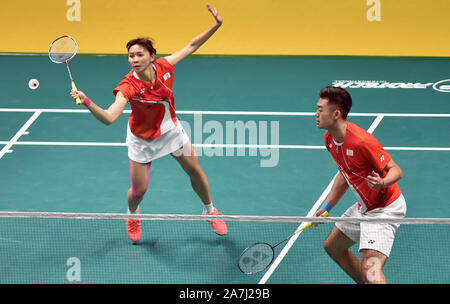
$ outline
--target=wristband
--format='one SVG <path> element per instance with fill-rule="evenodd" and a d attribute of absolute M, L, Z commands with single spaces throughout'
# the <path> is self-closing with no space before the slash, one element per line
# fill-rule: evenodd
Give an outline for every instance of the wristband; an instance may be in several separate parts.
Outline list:
<path fill-rule="evenodd" d="M 83 102 L 82 104 L 87 107 L 89 107 L 89 105 L 93 102 L 88 98 L 90 97 L 86 97 L 83 101 Z"/>
<path fill-rule="evenodd" d="M 324 201 L 320 207 L 320 209 L 324 210 L 329 212 L 333 207 L 332 205 L 327 203 L 327 202 Z"/>

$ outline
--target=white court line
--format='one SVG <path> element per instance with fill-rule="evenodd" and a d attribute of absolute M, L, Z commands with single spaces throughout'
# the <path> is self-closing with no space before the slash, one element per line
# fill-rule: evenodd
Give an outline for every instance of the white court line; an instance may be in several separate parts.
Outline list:
<path fill-rule="evenodd" d="M 385 147 L 383 148 L 387 151 L 450 151 L 450 148 L 446 147 Z"/>
<path fill-rule="evenodd" d="M 206 115 L 254 115 L 277 116 L 314 116 L 316 112 L 266 112 L 244 111 L 185 111 L 176 111 L 177 114 Z M 258 148 L 281 149 L 324 149 L 324 146 L 306 145 L 241 145 L 219 144 L 193 144 L 194 147 L 213 147 L 236 148 Z M 450 114 L 426 113 L 349 113 L 349 116 L 377 117 L 375 121 L 380 120 L 384 117 L 419 117 L 442 118 L 449 118 Z M 0 108 L 0 112 L 13 112 L 56 113 L 90 113 L 89 109 L 49 109 L 27 108 Z M 106 143 L 66 142 L 19 142 L 16 140 L 13 144 L 24 145 L 39 145 L 72 146 L 123 146 L 123 143 Z M 385 147 L 386 150 L 409 151 L 450 151 L 450 148 L 444 147 Z M 10 142 L 0 141 L 0 144 L 7 144 Z M 131 110 L 125 110 L 124 113 L 131 113 Z"/>
<path fill-rule="evenodd" d="M 179 114 L 188 114 L 193 115 L 197 114 L 204 115 L 251 115 L 274 116 L 314 116 L 316 112 L 266 112 L 244 111 L 199 111 L 177 110 L 176 113 Z M 348 116 L 370 117 L 383 115 L 385 117 L 444 117 L 450 117 L 450 114 L 428 113 L 349 113 Z M 49 109 L 27 108 L 0 108 L 0 112 L 35 112 L 39 111 L 43 113 L 89 113 L 90 111 L 86 109 Z M 131 113 L 131 110 L 124 110 L 124 113 Z"/>
<path fill-rule="evenodd" d="M 243 144 L 195 144 L 194 142 L 193 147 L 210 147 L 237 148 L 241 148 L 280 149 L 325 149 L 325 146 L 303 145 L 265 145 Z M 126 146 L 126 142 L 66 142 L 44 141 L 16 141 L 14 145 L 25 145 L 48 146 Z M 0 144 L 7 144 L 7 141 L 0 141 Z"/>
<path fill-rule="evenodd" d="M 249 148 L 272 149 L 278 149 L 321 150 L 325 150 L 325 146 L 321 145 L 263 145 L 241 144 L 195 144 L 195 142 L 192 146 L 202 148 L 208 147 L 229 148 Z M 13 145 L 25 145 L 48 146 L 104 146 L 102 147 L 126 146 L 126 142 L 68 142 L 32 141 L 16 141 Z M 387 151 L 450 151 L 450 147 L 383 147 Z M 8 144 L 10 141 L 0 141 L 0 144 Z"/>
<path fill-rule="evenodd" d="M 40 111 L 36 111 L 11 139 L 10 141 L 6 142 L 6 144 L 2 149 L 0 152 L 0 159 L 6 154 L 4 153 L 10 152 L 10 149 L 27 130 L 34 121 L 38 118 L 41 113 Z"/>
<path fill-rule="evenodd" d="M 261 279 L 259 284 L 265 284 L 270 277 L 284 258 L 287 253 L 293 245 L 297 239 L 303 231 L 300 232 L 293 236 L 289 240 L 285 246 Z M 339 172 L 336 173 L 336 174 L 317 200 L 311 209 L 308 213 L 307 217 L 312 217 L 316 211 L 320 206 L 326 198 L 331 190 L 333 184 L 336 177 Z M 383 118 L 383 115 L 378 115 L 371 125 L 367 131 L 372 134 L 373 132 L 379 124 Z M 297 231 L 308 223 L 300 223 L 300 224 L 295 231 Z"/>
<path fill-rule="evenodd" d="M 26 145 L 47 146 L 102 146 L 107 147 L 122 146 L 126 146 L 125 142 L 121 143 L 117 142 L 118 143 L 110 142 L 59 142 L 37 141 L 17 141 L 13 144 L 16 145 Z M 0 144 L 4 144 L 9 142 L 4 141 L 0 141 Z"/>
<path fill-rule="evenodd" d="M 38 141 L 18 141 L 19 136 L 12 141 L 0 141 L 0 144 L 6 144 L 2 151 L 7 150 L 13 145 L 26 145 L 49 146 L 126 146 L 126 143 L 114 142 L 60 142 Z M 249 148 L 272 149 L 315 149 L 322 150 L 326 148 L 322 145 L 263 145 L 241 144 L 195 144 L 194 142 L 193 146 L 203 148 L 209 147 L 228 148 Z M 385 150 L 408 151 L 450 151 L 450 148 L 446 147 L 385 147 Z M 368 130 L 369 133 L 372 133 L 386 114 L 378 114 Z M 47 111 L 55 112 L 60 110 L 51 109 L 47 110 L 36 110 L 35 114 Z M 76 113 L 85 112 L 89 110 L 76 110 Z M 73 113 L 73 110 L 67 110 Z M 196 113 L 199 111 L 190 111 Z M 3 152 L 0 157 L 3 156 Z"/>
<path fill-rule="evenodd" d="M 384 115 L 378 115 L 367 131 L 367 132 L 372 134 L 381 121 L 383 119 Z"/>

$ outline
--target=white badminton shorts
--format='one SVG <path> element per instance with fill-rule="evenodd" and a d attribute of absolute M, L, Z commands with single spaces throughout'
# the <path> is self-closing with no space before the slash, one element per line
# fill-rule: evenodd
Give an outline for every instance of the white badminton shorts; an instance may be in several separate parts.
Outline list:
<path fill-rule="evenodd" d="M 393 244 L 396 232 L 400 224 L 386 223 L 375 223 L 363 222 L 357 223 L 337 222 L 336 227 L 348 237 L 356 243 L 359 243 L 359 252 L 363 249 L 371 249 L 380 252 L 386 256 L 389 257 Z M 406 214 L 406 202 L 402 194 L 401 194 L 398 199 L 389 205 L 383 208 L 379 208 L 362 213 L 357 209 L 358 204 L 357 203 L 351 206 L 341 217 L 364 218 L 403 218 Z"/>
<path fill-rule="evenodd" d="M 128 157 L 132 160 L 139 163 L 147 163 L 172 153 L 180 149 L 189 141 L 189 138 L 178 120 L 177 126 L 158 137 L 152 140 L 145 140 L 133 135 L 127 123 L 127 134 L 126 141 L 128 148 Z"/>

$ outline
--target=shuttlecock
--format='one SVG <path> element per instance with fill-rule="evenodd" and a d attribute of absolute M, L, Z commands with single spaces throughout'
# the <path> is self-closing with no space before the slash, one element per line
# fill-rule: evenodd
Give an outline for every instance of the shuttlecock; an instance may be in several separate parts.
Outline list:
<path fill-rule="evenodd" d="M 33 90 L 37 89 L 39 86 L 39 81 L 36 79 L 31 79 L 28 84 L 29 88 Z"/>

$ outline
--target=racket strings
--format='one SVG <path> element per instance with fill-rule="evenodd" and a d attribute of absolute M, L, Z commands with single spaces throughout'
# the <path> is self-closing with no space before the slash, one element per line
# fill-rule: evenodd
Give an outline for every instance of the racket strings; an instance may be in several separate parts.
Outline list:
<path fill-rule="evenodd" d="M 64 36 L 55 40 L 51 45 L 49 51 L 49 56 L 52 61 L 57 63 L 61 63 L 66 62 L 70 60 L 74 57 L 77 52 L 78 47 L 76 41 L 72 37 L 68 36 Z"/>
<path fill-rule="evenodd" d="M 261 242 L 262 243 L 256 243 L 248 247 L 242 254 L 238 262 L 238 267 L 243 273 L 252 274 L 263 271 L 265 269 L 271 264 L 274 258 L 274 249 L 270 244 Z"/>
<path fill-rule="evenodd" d="M 238 261 L 238 266 L 241 272 L 248 274 L 254 274 L 262 271 L 269 267 L 272 263 L 274 259 L 275 255 L 275 248 L 281 244 L 285 242 L 295 235 L 308 228 L 312 227 L 315 224 L 312 222 L 308 222 L 291 235 L 279 242 L 273 246 L 268 243 L 264 242 L 258 242 L 251 245 L 244 250 L 241 255 Z M 329 215 L 328 211 L 324 211 L 321 216 L 326 217 Z"/>

